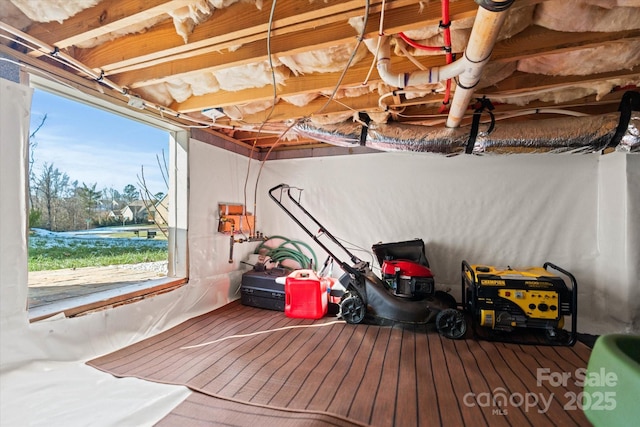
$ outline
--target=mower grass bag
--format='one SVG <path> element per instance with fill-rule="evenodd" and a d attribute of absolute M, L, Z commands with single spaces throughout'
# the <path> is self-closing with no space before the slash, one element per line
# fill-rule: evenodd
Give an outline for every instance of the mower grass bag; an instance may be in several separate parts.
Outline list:
<path fill-rule="evenodd" d="M 484 339 L 522 344 L 571 345 L 575 344 L 577 336 L 576 326 L 577 318 L 577 284 L 573 275 L 548 261 L 543 267 L 533 267 L 517 270 L 508 267 L 504 269 L 483 265 L 471 265 L 462 260 L 462 308 L 469 315 L 476 336 Z M 572 286 L 568 288 L 563 278 L 549 272 L 550 267 L 570 279 Z M 565 316 L 571 316 L 571 331 L 565 331 Z"/>

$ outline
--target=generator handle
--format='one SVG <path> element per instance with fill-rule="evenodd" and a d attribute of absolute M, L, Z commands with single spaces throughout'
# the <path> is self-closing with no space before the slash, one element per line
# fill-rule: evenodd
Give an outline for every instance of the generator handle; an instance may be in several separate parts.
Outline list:
<path fill-rule="evenodd" d="M 560 267 L 550 262 L 546 262 L 542 265 L 546 271 L 550 267 L 560 272 L 569 277 L 571 282 L 572 314 L 571 313 L 572 321 L 572 326 L 571 335 L 569 340 L 567 344 L 570 346 L 573 346 L 577 340 L 577 282 L 575 278 L 571 273 Z"/>
<path fill-rule="evenodd" d="M 358 274 L 358 270 L 350 265 L 342 261 L 333 254 L 324 243 L 305 226 L 281 201 L 282 195 L 282 191 L 286 190 L 288 196 L 295 205 L 314 222 L 320 227 L 320 232 L 326 235 L 338 246 L 347 253 L 354 264 L 360 264 L 363 262 L 350 252 L 323 226 L 292 196 L 291 191 L 292 187 L 287 184 L 282 183 L 273 187 L 269 191 L 269 195 L 289 216 L 301 228 L 320 246 L 326 251 L 329 256 L 337 262 L 347 272 L 356 275 Z M 277 190 L 281 190 L 280 198 L 277 198 L 273 193 Z"/>
<path fill-rule="evenodd" d="M 467 310 L 466 291 L 465 282 L 466 278 L 465 275 L 465 271 L 468 271 L 471 275 L 472 285 L 476 283 L 475 273 L 468 262 L 466 260 L 462 260 L 462 266 L 461 281 L 462 285 L 461 294 L 461 301 L 463 310 Z M 476 292 L 473 288 L 471 292 Z M 473 303 L 473 301 L 470 302 Z"/>

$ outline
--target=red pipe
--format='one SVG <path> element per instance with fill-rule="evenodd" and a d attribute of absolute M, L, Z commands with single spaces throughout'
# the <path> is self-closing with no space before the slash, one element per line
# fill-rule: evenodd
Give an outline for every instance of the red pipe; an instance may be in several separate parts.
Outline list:
<path fill-rule="evenodd" d="M 449 0 L 442 0 L 442 18 L 441 25 L 444 29 L 444 38 L 446 53 L 446 58 L 447 64 L 450 64 L 453 60 L 451 45 L 450 23 L 449 10 Z M 446 111 L 446 107 L 449 103 L 450 94 L 451 90 L 451 79 L 448 79 L 446 83 L 445 97 L 444 98 L 443 103 L 439 110 L 440 114 Z"/>
<path fill-rule="evenodd" d="M 402 32 L 398 33 L 398 35 L 408 44 L 413 47 L 417 49 L 433 51 L 440 51 L 444 50 L 444 48 L 439 46 L 428 46 L 420 44 L 415 41 L 411 39 Z"/>
<path fill-rule="evenodd" d="M 440 51 L 444 50 L 446 53 L 446 61 L 448 65 L 453 62 L 453 56 L 451 50 L 450 17 L 449 19 L 449 0 L 442 0 L 442 19 L 439 25 L 443 28 L 444 46 L 428 46 L 420 44 L 411 39 L 402 32 L 398 33 L 401 39 L 405 41 L 409 45 L 417 49 L 432 51 Z M 447 79 L 445 89 L 445 94 L 442 105 L 439 110 L 439 113 L 444 113 L 449 102 L 451 90 L 451 79 Z"/>

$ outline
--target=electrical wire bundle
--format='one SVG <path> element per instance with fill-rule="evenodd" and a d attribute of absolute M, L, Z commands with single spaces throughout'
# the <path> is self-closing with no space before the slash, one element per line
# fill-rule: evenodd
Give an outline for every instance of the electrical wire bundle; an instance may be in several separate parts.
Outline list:
<path fill-rule="evenodd" d="M 293 261 L 297 264 L 299 269 L 313 269 L 318 265 L 316 255 L 312 248 L 307 244 L 303 242 L 286 238 L 282 236 L 272 236 L 262 243 L 255 249 L 254 253 L 268 258 L 279 266 L 284 268 L 295 269 L 282 264 L 288 260 Z M 275 246 L 276 241 L 282 241 Z"/>

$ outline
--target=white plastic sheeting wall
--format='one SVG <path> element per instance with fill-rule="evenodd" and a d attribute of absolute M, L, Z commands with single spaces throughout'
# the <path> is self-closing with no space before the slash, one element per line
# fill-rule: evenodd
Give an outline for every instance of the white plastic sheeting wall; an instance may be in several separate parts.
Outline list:
<path fill-rule="evenodd" d="M 598 251 L 596 283 L 591 295 L 593 311 L 588 315 L 596 320 L 612 318 L 626 326 L 624 329 L 615 325 L 623 331 L 628 330 L 640 334 L 640 156 L 636 155 L 601 156 L 599 167 L 600 177 L 599 181 L 598 216 Z M 604 322 L 600 325 L 603 332 L 611 332 L 611 326 Z"/>
<path fill-rule="evenodd" d="M 638 156 L 615 153 L 607 155 L 562 155 L 460 156 L 449 158 L 431 154 L 379 153 L 364 155 L 270 161 L 263 166 L 257 192 L 257 229 L 267 235 L 283 235 L 312 243 L 311 239 L 267 196 L 268 189 L 282 182 L 303 188 L 302 203 L 334 234 L 365 251 L 354 250 L 356 255 L 375 264 L 369 249 L 373 243 L 422 238 L 438 285 L 459 296 L 460 262 L 465 258 L 468 262 L 518 266 L 541 265 L 548 260 L 573 272 L 579 283 L 579 331 L 593 333 L 637 331 L 638 305 L 638 250 L 640 239 L 635 221 L 640 201 L 638 174 Z M 248 158 L 193 140 L 190 146 L 190 208 L 189 233 L 190 284 L 205 290 L 204 305 L 217 307 L 237 297 L 241 274 L 247 267 L 242 264 L 258 243 L 234 244 L 233 263 L 229 263 L 229 237 L 217 232 L 217 205 L 222 202 L 245 203 L 252 212 L 255 178 L 260 165 L 254 160 L 246 183 Z M 314 244 L 321 261 L 327 256 Z M 347 260 L 339 250 L 335 253 Z"/>
<path fill-rule="evenodd" d="M 640 312 L 639 261 L 640 236 L 637 222 L 640 212 L 640 156 L 618 153 L 605 155 L 535 154 L 500 156 L 459 156 L 449 158 L 432 154 L 376 153 L 363 155 L 267 161 L 261 172 L 257 195 L 257 229 L 266 235 L 281 235 L 314 243 L 268 196 L 268 190 L 281 183 L 303 188 L 302 203 L 332 234 L 363 250 L 352 251 L 360 258 L 374 262 L 370 251 L 374 243 L 422 238 L 438 285 L 459 296 L 461 260 L 505 266 L 540 266 L 548 260 L 574 273 L 579 285 L 579 331 L 585 333 L 638 332 Z M 218 202 L 242 202 L 246 162 L 239 156 L 209 145 L 194 143 L 191 147 L 191 218 L 190 229 L 191 271 L 201 278 L 217 273 L 209 264 L 222 265 L 228 254 L 228 238 L 215 233 L 214 213 Z M 242 253 L 248 253 L 256 244 L 236 244 L 233 270 L 241 267 Z M 247 186 L 248 205 L 253 206 L 255 162 Z M 239 282 L 232 281 L 228 293 L 235 296 Z M 327 256 L 314 244 L 321 262 Z M 335 253 L 344 261 L 350 261 L 338 248 Z"/>
<path fill-rule="evenodd" d="M 186 388 L 152 383 L 134 379 L 118 379 L 83 365 L 86 360 L 111 352 L 158 333 L 190 318 L 226 304 L 236 297 L 230 292 L 232 282 L 238 280 L 232 273 L 228 259 L 198 259 L 198 241 L 214 244 L 213 218 L 206 214 L 189 219 L 195 231 L 194 271 L 188 284 L 177 290 L 130 304 L 74 318 L 56 317 L 30 324 L 27 311 L 27 219 L 26 174 L 31 88 L 0 78 L 0 218 L 0 373 L 0 425 L 65 426 L 85 425 L 100 426 L 132 425 L 139 426 L 152 425 L 190 394 Z M 223 188 L 208 181 L 201 186 L 194 186 L 204 199 L 219 200 L 216 189 Z M 201 171 L 209 170 L 206 164 L 200 163 Z M 229 163 L 228 158 L 221 158 L 225 165 Z M 224 191 L 219 197 L 230 197 Z"/>
<path fill-rule="evenodd" d="M 637 156 L 614 153 L 609 155 L 563 155 L 459 156 L 451 158 L 427 154 L 383 153 L 366 155 L 267 162 L 260 187 L 260 225 L 266 234 L 283 234 L 305 238 L 303 232 L 266 196 L 267 189 L 282 182 L 303 188 L 302 203 L 334 235 L 368 251 L 374 243 L 423 238 L 437 285 L 448 288 L 459 298 L 461 261 L 502 266 L 540 266 L 548 260 L 575 274 L 579 287 L 578 331 L 587 333 L 638 332 L 639 315 L 638 250 L 640 243 L 637 222 L 640 199 Z M 363 260 L 373 260 L 367 252 L 354 252 Z"/>
<path fill-rule="evenodd" d="M 73 319 L 57 318 L 29 325 L 27 313 L 27 238 L 26 171 L 31 89 L 0 78 L 0 237 L 0 406 L 0 424 L 37 426 L 72 425 L 149 425 L 161 418 L 188 395 L 188 390 L 182 387 L 156 384 L 133 379 L 120 380 L 84 365 L 85 360 L 120 348 L 180 321 L 180 317 L 189 314 L 189 309 L 196 310 L 198 305 L 184 296 L 183 292 L 172 297 L 162 296 L 154 300 Z"/>
<path fill-rule="evenodd" d="M 233 262 L 229 262 L 230 256 L 230 236 L 218 232 L 218 203 L 244 204 L 249 213 L 253 213 L 253 199 L 255 178 L 259 170 L 259 164 L 254 159 L 248 170 L 249 158 L 193 140 L 190 146 L 190 180 L 189 249 L 190 279 L 210 283 L 212 287 L 218 287 L 219 298 L 226 300 L 239 298 L 239 285 L 242 273 L 249 267 L 241 262 L 246 261 L 249 253 L 253 252 L 258 243 L 236 243 L 233 247 Z M 237 235 L 236 239 L 249 236 Z"/>

